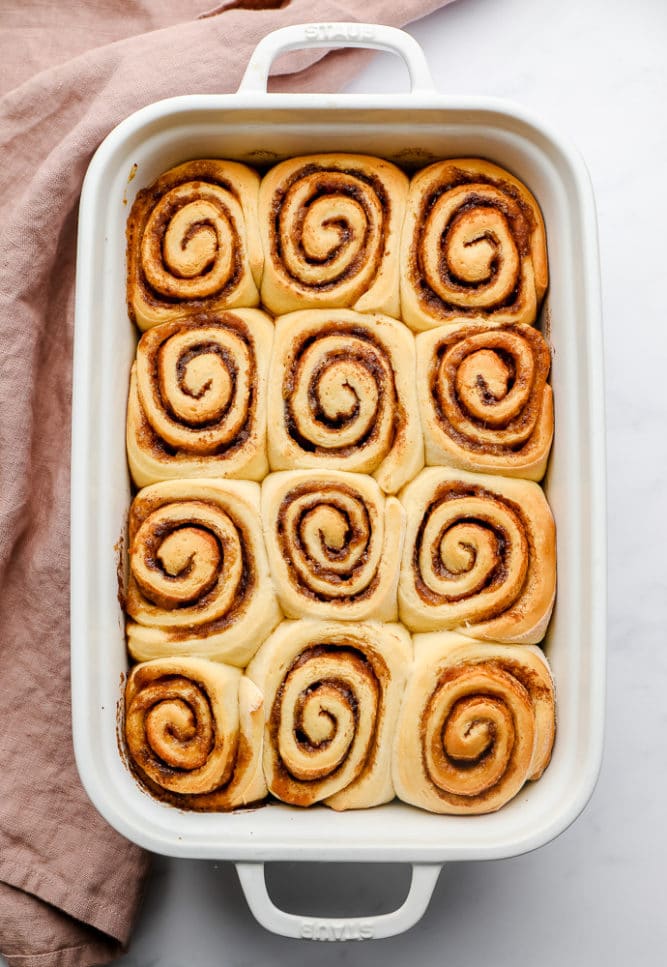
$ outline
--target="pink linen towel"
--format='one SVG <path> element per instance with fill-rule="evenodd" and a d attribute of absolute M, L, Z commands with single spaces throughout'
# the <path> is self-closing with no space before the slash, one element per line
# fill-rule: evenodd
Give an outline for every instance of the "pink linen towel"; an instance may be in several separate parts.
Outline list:
<path fill-rule="evenodd" d="M 250 54 L 262 36 L 280 26 L 314 20 L 359 20 L 360 5 L 352 0 L 232 0 L 208 12 L 199 8 L 206 0 L 78 0 L 65 4 L 46 4 L 38 0 L 0 0 L 0 197 L 0 397 L 0 791 L 0 951 L 12 966 L 71 967 L 109 962 L 127 945 L 147 867 L 147 856 L 108 827 L 86 799 L 75 768 L 71 740 L 69 680 L 69 440 L 75 248 L 78 197 L 85 170 L 97 145 L 123 117 L 152 101 L 179 94 L 233 92 L 237 87 Z M 303 51 L 281 61 L 271 87 L 290 91 L 339 89 L 366 55 L 361 51 Z M 363 19 L 401 26 L 441 6 L 449 0 L 366 0 Z"/>

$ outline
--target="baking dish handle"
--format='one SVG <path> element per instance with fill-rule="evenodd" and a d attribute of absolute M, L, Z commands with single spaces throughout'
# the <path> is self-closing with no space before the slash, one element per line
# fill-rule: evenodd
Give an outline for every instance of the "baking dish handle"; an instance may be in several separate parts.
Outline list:
<path fill-rule="evenodd" d="M 250 94 L 266 94 L 270 66 L 277 56 L 293 50 L 305 48 L 341 48 L 354 47 L 384 50 L 398 55 L 403 59 L 409 72 L 411 93 L 434 93 L 435 87 L 423 50 L 414 38 L 403 30 L 385 25 L 348 22 L 335 23 L 314 23 L 285 26 L 270 33 L 260 41 L 251 56 L 239 88 L 239 93 Z"/>
<path fill-rule="evenodd" d="M 266 885 L 263 863 L 236 863 L 237 871 L 248 904 L 257 921 L 264 927 L 272 932 L 286 937 L 324 941 L 338 941 L 380 939 L 400 934 L 415 925 L 426 911 L 441 870 L 441 864 L 413 864 L 411 884 L 406 899 L 398 909 L 389 913 L 375 916 L 331 918 L 307 917 L 289 913 L 276 907 L 270 897 Z"/>

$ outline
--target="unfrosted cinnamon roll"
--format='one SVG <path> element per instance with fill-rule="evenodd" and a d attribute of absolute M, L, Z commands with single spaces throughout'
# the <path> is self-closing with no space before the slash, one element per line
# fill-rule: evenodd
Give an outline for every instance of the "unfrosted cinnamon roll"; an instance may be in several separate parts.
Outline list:
<path fill-rule="evenodd" d="M 504 169 L 481 159 L 461 158 L 436 163 L 417 173 L 411 181 L 401 245 L 401 311 L 404 322 L 417 331 L 452 322 L 477 321 L 492 324 L 511 322 L 532 324 L 547 287 L 548 275 L 545 229 L 539 206 L 526 186 Z"/>
<path fill-rule="evenodd" d="M 386 493 L 394 493 L 423 466 L 423 445 L 418 413 L 413 335 L 399 322 L 382 315 L 367 315 L 340 308 L 336 310 L 309 310 L 292 313 L 277 320 L 269 383 L 268 408 L 269 463 L 272 469 L 321 468 L 371 473 Z"/>
<path fill-rule="evenodd" d="M 203 159 L 187 162 L 162 174 L 151 186 L 139 192 L 132 207 L 127 226 L 127 299 L 130 318 L 143 330 L 178 317 L 199 311 L 258 305 L 263 259 L 257 223 L 258 174 L 244 165 L 222 160 Z"/>
<path fill-rule="evenodd" d="M 161 658 L 135 666 L 130 672 L 125 691 L 124 733 L 131 766 L 149 790 L 160 798 L 182 808 L 200 810 L 229 810 L 264 799 L 267 792 L 262 769 L 262 745 L 264 718 L 262 694 L 237 668 L 199 658 Z"/>
<path fill-rule="evenodd" d="M 350 307 L 360 311 L 381 312 L 396 316 L 399 309 L 398 272 L 399 243 L 408 184 L 406 175 L 387 161 L 363 155 L 325 154 L 291 159 L 275 166 L 263 177 L 259 198 L 259 216 L 265 260 L 261 291 L 262 301 L 275 315 L 309 307 Z"/>
<path fill-rule="evenodd" d="M 209 658 L 244 666 L 281 617 L 272 586 L 261 532 L 259 484 L 246 481 L 193 480 L 159 482 L 140 491 L 131 505 L 128 530 L 130 574 L 126 596 L 128 650 L 135 659 L 145 660 L 168 655 L 188 655 Z"/>
<path fill-rule="evenodd" d="M 540 485 L 530 481 L 470 473 L 446 468 L 427 468 L 398 495 L 408 514 L 398 593 L 400 618 L 411 631 L 461 630 L 475 638 L 510 643 L 537 644 L 544 635 L 554 602 L 556 582 L 555 523 Z"/>
<path fill-rule="evenodd" d="M 397 498 L 385 497 L 375 481 L 364 475 L 333 471 L 287 471 L 269 475 L 262 484 L 262 517 L 270 568 L 282 610 L 288 618 L 315 617 L 343 620 L 397 620 L 396 590 L 405 525 L 405 513 Z"/>
<path fill-rule="evenodd" d="M 544 474 L 553 436 L 553 396 L 547 381 L 550 365 L 550 350 L 539 331 L 529 326 L 506 325 L 491 329 L 470 325 L 454 329 L 440 327 L 417 336 L 417 382 L 427 464 L 456 466 L 463 469 L 495 472 L 539 481 Z"/>
<path fill-rule="evenodd" d="M 127 448 L 129 467 L 135 484 L 141 487 L 161 480 L 188 477 L 241 477 L 260 481 L 268 469 L 266 447 L 266 381 L 273 336 L 273 325 L 268 316 L 256 309 L 239 309 L 232 312 L 202 314 L 166 323 L 145 333 L 138 344 L 136 364 L 132 367 L 127 417 Z"/>
<path fill-rule="evenodd" d="M 282 623 L 258 651 L 246 673 L 263 692 L 265 703 L 264 773 L 270 792 L 282 801 L 302 807 L 322 801 L 335 809 L 365 808 L 389 801 L 394 795 L 391 773 L 391 752 L 394 728 L 411 654 L 410 637 L 401 625 L 370 623 L 344 623 L 306 620 Z"/>
<path fill-rule="evenodd" d="M 394 746 L 393 773 L 397 795 L 405 802 L 436 813 L 477 814 L 494 812 L 516 796 L 526 781 L 539 779 L 550 760 L 555 732 L 554 686 L 548 664 L 539 647 L 513 646 L 477 642 L 458 634 L 443 632 L 414 636 L 414 661 L 404 693 Z"/>

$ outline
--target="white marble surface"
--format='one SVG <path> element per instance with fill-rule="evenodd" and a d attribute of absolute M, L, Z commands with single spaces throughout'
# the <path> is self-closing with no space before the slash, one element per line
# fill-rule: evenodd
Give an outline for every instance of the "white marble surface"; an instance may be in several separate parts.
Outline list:
<path fill-rule="evenodd" d="M 157 859 L 131 950 L 119 963 L 124 967 L 199 967 L 286 964 L 433 965 L 598 965 L 662 965 L 667 935 L 663 865 L 667 857 L 667 749 L 661 729 L 667 722 L 663 697 L 667 674 L 667 601 L 661 551 L 667 532 L 662 502 L 667 491 L 667 435 L 664 430 L 667 318 L 661 293 L 667 273 L 666 199 L 667 163 L 667 2 L 663 0 L 461 0 L 409 28 L 425 50 L 441 92 L 497 95 L 525 104 L 577 143 L 591 171 L 599 209 L 606 354 L 609 508 L 609 649 L 606 748 L 600 780 L 590 804 L 579 820 L 553 843 L 532 854 L 509 860 L 445 867 L 425 918 L 413 931 L 389 941 L 320 945 L 274 937 L 256 924 L 246 906 L 232 865 Z M 276 874 L 277 892 L 286 903 L 310 895 L 310 912 L 344 913 L 335 903 L 337 870 L 317 874 L 293 868 Z M 356 871 L 354 901 L 370 912 L 399 897 L 405 878 L 397 869 L 382 882 Z M 406 76 L 393 58 L 379 55 L 349 89 L 356 90 L 402 90 Z"/>

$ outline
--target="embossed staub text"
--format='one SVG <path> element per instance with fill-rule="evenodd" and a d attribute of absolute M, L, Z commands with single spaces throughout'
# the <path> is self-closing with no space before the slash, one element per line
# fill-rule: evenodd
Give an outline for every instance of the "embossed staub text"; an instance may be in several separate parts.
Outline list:
<path fill-rule="evenodd" d="M 329 920 L 324 921 L 314 920 L 303 920 L 300 929 L 300 938 L 321 941 L 340 941 L 373 939 L 374 931 L 372 924 L 363 921 Z"/>
<path fill-rule="evenodd" d="M 325 23 L 306 25 L 305 35 L 308 40 L 319 40 L 368 41 L 373 39 L 375 32 L 372 25 L 357 24 Z"/>

